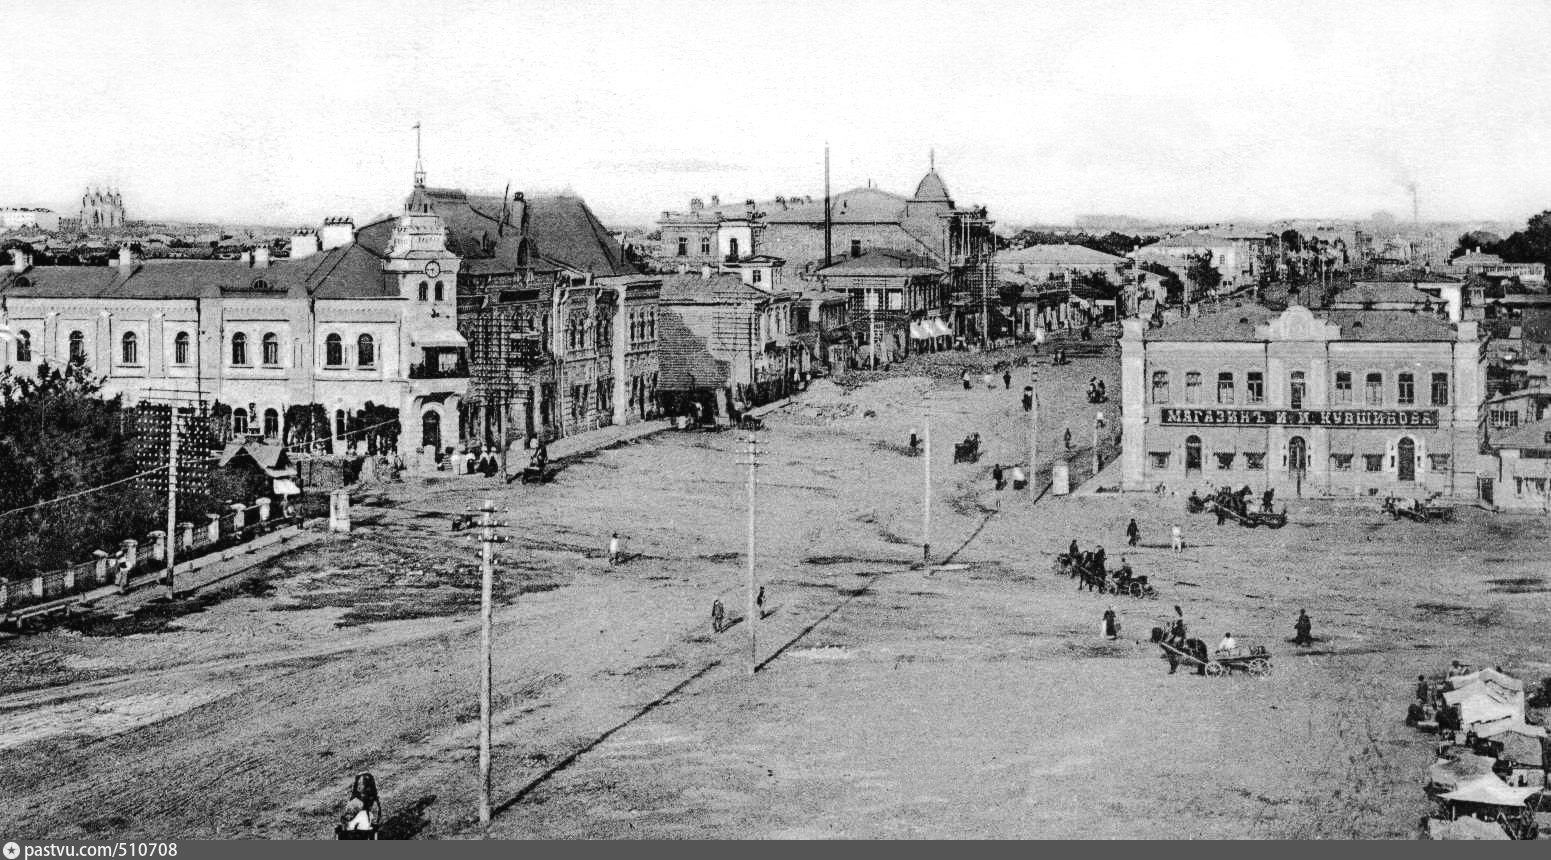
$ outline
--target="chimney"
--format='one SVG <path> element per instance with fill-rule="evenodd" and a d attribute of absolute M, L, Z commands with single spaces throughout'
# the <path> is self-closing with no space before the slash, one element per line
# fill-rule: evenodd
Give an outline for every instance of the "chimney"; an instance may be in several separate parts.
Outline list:
<path fill-rule="evenodd" d="M 703 200 L 697 197 L 690 200 L 690 212 L 698 212 L 704 208 Z"/>
<path fill-rule="evenodd" d="M 253 266 L 256 268 L 268 268 L 270 261 L 270 248 L 266 245 L 255 248 L 253 255 Z"/>
<path fill-rule="evenodd" d="M 317 254 L 319 250 L 319 241 L 316 232 L 304 229 L 298 229 L 291 238 L 289 258 L 294 260 L 311 256 Z"/>
<path fill-rule="evenodd" d="M 239 260 L 247 267 L 252 267 L 253 263 L 253 253 L 250 251 L 242 251 Z"/>
<path fill-rule="evenodd" d="M 19 274 L 26 271 L 30 267 L 31 263 L 28 253 L 25 249 L 18 247 L 12 249 L 12 267 L 14 272 Z"/>
<path fill-rule="evenodd" d="M 719 195 L 712 194 L 711 197 L 711 205 L 714 207 L 719 206 Z"/>
<path fill-rule="evenodd" d="M 351 244 L 355 241 L 355 226 L 352 218 L 345 216 L 326 217 L 319 234 L 320 250 L 325 251 Z"/>
<path fill-rule="evenodd" d="M 121 245 L 118 251 L 118 267 L 127 269 L 131 267 L 133 261 L 131 248 L 127 245 Z"/>
<path fill-rule="evenodd" d="M 1450 322 L 1457 324 L 1462 321 L 1462 309 L 1463 303 L 1462 284 L 1441 284 L 1440 294 L 1447 306 L 1447 317 Z"/>

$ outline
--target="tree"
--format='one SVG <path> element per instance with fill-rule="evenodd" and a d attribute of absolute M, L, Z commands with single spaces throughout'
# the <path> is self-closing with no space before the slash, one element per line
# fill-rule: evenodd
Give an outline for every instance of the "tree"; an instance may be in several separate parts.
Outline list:
<path fill-rule="evenodd" d="M 1171 269 L 1157 262 L 1145 262 L 1140 265 L 1141 270 L 1156 275 L 1164 289 L 1164 299 L 1166 303 L 1179 303 L 1183 298 L 1183 284 L 1179 278 Z"/>
<path fill-rule="evenodd" d="M 1280 240 L 1285 252 L 1295 253 L 1300 253 L 1303 249 L 1303 239 L 1296 229 L 1287 229 L 1280 234 Z"/>
<path fill-rule="evenodd" d="M 1212 290 L 1221 284 L 1223 275 L 1212 265 L 1210 253 L 1203 253 L 1189 257 L 1190 263 L 1187 269 L 1187 277 L 1194 286 L 1196 294 Z"/>
<path fill-rule="evenodd" d="M 41 364 L 36 378 L 15 376 L 9 369 L 0 374 L 0 498 L 8 511 L 48 501 L 36 508 L 0 516 L 0 576 L 29 575 L 87 559 L 99 547 L 109 548 L 125 537 L 143 537 L 166 513 L 161 501 L 131 481 L 94 492 L 81 492 L 132 477 L 139 467 L 133 454 L 133 423 L 118 398 L 102 398 L 100 384 L 80 362 L 59 367 Z"/>
<path fill-rule="evenodd" d="M 1509 262 L 1536 262 L 1551 265 L 1551 209 L 1531 217 L 1528 221 L 1525 229 L 1514 233 L 1500 242 L 1485 246 L 1481 249 L 1486 252 L 1496 254 Z"/>
<path fill-rule="evenodd" d="M 1450 254 L 1450 259 L 1452 260 L 1464 254 L 1478 250 L 1484 251 L 1488 248 L 1495 246 L 1503 241 L 1502 237 L 1489 231 L 1475 230 L 1461 235 L 1457 241 L 1456 247 Z"/>

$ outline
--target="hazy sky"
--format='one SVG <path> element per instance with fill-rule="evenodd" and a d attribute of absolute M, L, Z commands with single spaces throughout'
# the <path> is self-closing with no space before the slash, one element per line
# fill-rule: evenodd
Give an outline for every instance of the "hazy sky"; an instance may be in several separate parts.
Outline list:
<path fill-rule="evenodd" d="M 1551 204 L 1551 3 L 1340 2 L 866 2 L 522 0 L 518 2 L 89 2 L 8 0 L 0 17 L 6 40 L 0 154 L 0 205 L 44 205 L 71 213 L 87 183 L 116 182 L 135 216 L 309 224 L 330 213 L 367 215 L 396 208 L 412 180 L 415 121 L 422 121 L 429 183 L 474 189 L 575 190 L 611 223 L 645 223 L 694 196 L 737 198 L 822 193 L 822 148 L 830 140 L 836 190 L 866 183 L 909 194 L 925 169 L 929 148 L 958 202 L 986 204 L 1001 222 L 1064 221 L 1083 213 L 1127 213 L 1207 220 L 1236 216 L 1364 216 L 1381 208 L 1409 216 L 1408 181 L 1419 183 L 1423 218 L 1497 218 L 1519 221 Z"/>

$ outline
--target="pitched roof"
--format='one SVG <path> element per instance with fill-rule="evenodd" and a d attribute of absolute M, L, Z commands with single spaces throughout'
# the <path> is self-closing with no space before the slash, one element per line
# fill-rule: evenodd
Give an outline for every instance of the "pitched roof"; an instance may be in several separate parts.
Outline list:
<path fill-rule="evenodd" d="M 1377 283 L 1462 283 L 1461 278 L 1417 268 L 1410 268 L 1393 272 L 1376 277 L 1356 282 L 1360 284 Z"/>
<path fill-rule="evenodd" d="M 944 182 L 933 167 L 918 183 L 913 199 L 919 201 L 947 202 L 951 204 L 951 198 Z"/>
<path fill-rule="evenodd" d="M 1433 315 L 1407 310 L 1329 310 L 1315 313 L 1315 317 L 1339 326 L 1342 340 L 1377 342 L 1414 342 L 1451 341 L 1455 339 L 1454 329 L 1449 323 Z M 1144 340 L 1149 342 L 1170 341 L 1209 342 L 1215 341 L 1261 342 L 1256 328 L 1280 313 L 1257 303 L 1224 309 L 1181 320 L 1144 332 Z"/>
<path fill-rule="evenodd" d="M 1451 264 L 1456 266 L 1479 265 L 1501 265 L 1504 261 L 1501 256 L 1493 254 L 1477 252 L 1469 252 L 1454 259 Z"/>
<path fill-rule="evenodd" d="M 1083 265 L 1118 265 L 1128 262 L 1127 258 L 1110 254 L 1081 245 L 1069 244 L 1052 244 L 1048 245 L 1034 245 L 1019 249 L 997 253 L 997 264 L 1029 264 L 1052 265 L 1074 264 Z"/>
<path fill-rule="evenodd" d="M 1166 238 L 1142 247 L 1144 251 L 1150 248 L 1171 247 L 1220 247 L 1234 245 L 1234 240 L 1197 231 L 1192 231 Z"/>
<path fill-rule="evenodd" d="M 659 300 L 661 304 L 722 304 L 750 302 L 768 298 L 769 294 L 746 284 L 735 273 L 714 273 L 708 278 L 697 272 L 662 275 L 662 286 Z"/>
<path fill-rule="evenodd" d="M 597 276 L 635 274 L 639 270 L 625 260 L 623 250 L 617 241 L 580 197 L 567 195 L 529 197 L 525 201 L 528 205 L 528 236 L 539 256 L 577 271 L 590 272 Z"/>
<path fill-rule="evenodd" d="M 860 187 L 832 196 L 830 208 L 831 223 L 897 223 L 905 217 L 906 198 L 877 188 Z M 792 205 L 784 209 L 773 207 L 765 210 L 765 223 L 824 223 L 824 204 L 822 199 L 817 199 L 812 203 Z"/>
<path fill-rule="evenodd" d="M 1357 304 L 1402 303 L 1421 305 L 1433 303 L 1436 297 L 1417 288 L 1410 282 L 1360 282 L 1355 285 L 1336 294 L 1332 299 L 1333 303 Z"/>
<path fill-rule="evenodd" d="M 229 296 L 283 296 L 292 286 L 302 286 L 321 299 L 352 298 L 398 298 L 398 294 L 382 277 L 382 259 L 361 245 L 351 244 L 299 260 L 279 259 L 260 269 L 239 261 L 192 260 L 183 259 L 140 261 L 127 269 L 116 267 L 37 266 L 18 274 L 9 269 L 0 275 L 0 290 L 7 296 L 20 298 L 191 299 L 210 294 Z M 262 280 L 263 288 L 254 287 Z"/>
<path fill-rule="evenodd" d="M 939 276 L 945 273 L 934 266 L 933 261 L 921 255 L 892 249 L 873 249 L 857 257 L 851 257 L 819 270 L 819 276 L 852 275 L 916 276 Z"/>

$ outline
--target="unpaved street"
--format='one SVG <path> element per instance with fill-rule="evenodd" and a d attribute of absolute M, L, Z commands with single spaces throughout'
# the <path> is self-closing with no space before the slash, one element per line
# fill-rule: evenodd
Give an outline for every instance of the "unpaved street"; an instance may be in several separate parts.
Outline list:
<path fill-rule="evenodd" d="M 1551 672 L 1545 522 L 1464 510 L 1453 524 L 1429 527 L 1379 516 L 1376 501 L 1289 503 L 1292 525 L 1273 533 L 1187 517 L 1179 497 L 1091 495 L 1063 498 L 991 490 L 989 468 L 1026 457 L 1027 424 L 1017 398 L 1030 370 L 1017 369 L 1012 390 L 962 390 L 956 378 L 894 375 L 848 393 L 826 383 L 768 417 L 760 441 L 758 564 L 770 615 L 759 625 L 761 672 L 748 678 L 744 622 L 714 636 L 708 614 L 714 598 L 743 615 L 744 455 L 738 434 L 667 433 L 576 461 L 543 488 L 463 476 L 394 487 L 357 507 L 357 531 L 277 559 L 252 583 L 199 612 L 88 635 L 63 630 L 0 643 L 0 829 L 14 838 L 327 837 L 355 771 L 372 770 L 383 789 L 390 837 L 474 837 L 478 543 L 448 523 L 484 495 L 509 508 L 496 597 L 495 835 L 510 837 L 1312 837 L 1408 837 L 1422 812 L 1427 741 L 1400 724 L 1415 676 L 1463 658 L 1538 678 Z M 1180 604 L 1196 636 L 1268 645 L 1277 658 L 1271 678 L 1170 676 L 1146 635 Z M 1117 563 L 1131 516 L 1144 530 L 1131 562 L 1164 592 L 1157 602 L 1095 596 L 1050 573 L 1051 555 L 1072 540 L 1103 543 Z M 1043 458 L 1057 452 L 1064 428 L 1085 448 L 1095 408 L 1083 401 L 1083 381 L 1097 373 L 1118 394 L 1112 356 L 1040 368 Z M 932 421 L 932 544 L 939 571 L 920 568 L 922 461 L 903 452 L 928 390 Z M 988 453 L 977 465 L 952 464 L 952 442 L 980 431 Z M 1316 647 L 1299 651 L 1288 643 L 1299 607 L 1314 617 Z M 1099 614 L 1112 602 L 1124 623 L 1120 642 L 1099 638 Z M 603 552 L 611 531 L 626 535 L 630 561 L 611 569 Z M 1169 526 L 1183 524 L 1188 551 L 1167 551 Z"/>

